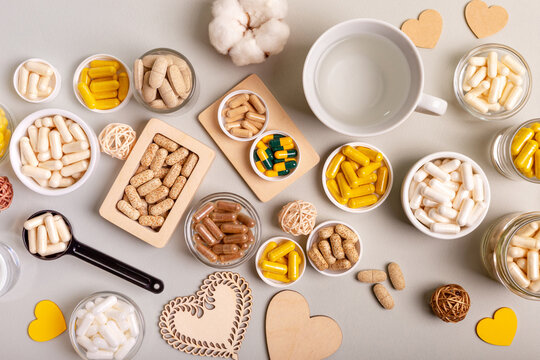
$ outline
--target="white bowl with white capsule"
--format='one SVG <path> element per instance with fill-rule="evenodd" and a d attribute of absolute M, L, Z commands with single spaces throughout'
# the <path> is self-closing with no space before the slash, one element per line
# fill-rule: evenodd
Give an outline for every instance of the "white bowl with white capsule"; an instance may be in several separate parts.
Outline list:
<path fill-rule="evenodd" d="M 450 240 L 463 237 L 475 230 L 483 221 L 488 211 L 491 198 L 489 182 L 482 168 L 473 160 L 467 156 L 456 152 L 438 152 L 423 157 L 413 165 L 403 180 L 401 192 L 402 207 L 410 222 L 419 230 L 427 235 L 436 238 Z M 467 185 L 463 184 L 461 174 L 465 174 L 464 178 Z"/>
<path fill-rule="evenodd" d="M 56 98 L 61 88 L 61 77 L 59 72 L 51 63 L 39 58 L 30 58 L 20 63 L 14 72 L 13 81 L 13 85 L 16 92 L 23 100 L 32 103 L 44 103 L 49 102 Z"/>

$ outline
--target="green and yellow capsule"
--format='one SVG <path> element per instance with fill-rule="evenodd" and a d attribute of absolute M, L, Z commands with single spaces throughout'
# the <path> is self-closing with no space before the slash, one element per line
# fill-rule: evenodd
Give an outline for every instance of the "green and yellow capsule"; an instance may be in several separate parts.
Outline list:
<path fill-rule="evenodd" d="M 272 140 L 277 139 L 284 137 L 284 135 L 278 134 L 271 134 L 263 137 L 262 140 L 264 143 L 268 143 Z"/>
<path fill-rule="evenodd" d="M 269 140 L 269 146 L 273 149 L 275 149 L 277 147 L 282 147 L 294 145 L 294 143 L 291 137 L 281 137 L 281 138 Z"/>
<path fill-rule="evenodd" d="M 262 164 L 267 170 L 271 170 L 273 166 L 273 164 L 271 160 L 269 158 L 266 152 L 267 151 L 261 150 L 263 149 L 258 149 L 257 151 L 257 155 L 259 158 Z"/>
<path fill-rule="evenodd" d="M 292 158 L 297 156 L 297 150 L 295 149 L 291 149 L 287 150 L 283 150 L 275 151 L 274 156 L 277 159 L 281 159 Z"/>
<path fill-rule="evenodd" d="M 294 160 L 287 161 L 286 159 L 286 161 L 282 163 L 274 164 L 273 169 L 275 171 L 279 172 L 287 170 L 288 172 L 290 169 L 294 169 L 297 165 L 296 161 Z"/>

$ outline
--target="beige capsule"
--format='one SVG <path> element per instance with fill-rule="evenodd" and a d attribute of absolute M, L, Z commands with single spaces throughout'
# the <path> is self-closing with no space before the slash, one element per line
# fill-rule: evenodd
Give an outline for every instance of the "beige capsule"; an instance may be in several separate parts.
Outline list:
<path fill-rule="evenodd" d="M 149 204 L 153 204 L 158 202 L 162 200 L 168 196 L 169 190 L 168 188 L 162 185 L 156 189 L 151 192 L 147 195 L 145 197 L 146 202 Z"/>
<path fill-rule="evenodd" d="M 248 130 L 251 131 L 252 134 L 256 134 L 259 132 L 259 128 L 258 128 L 254 126 L 248 121 L 242 121 L 241 124 L 243 128 Z"/>
<path fill-rule="evenodd" d="M 328 240 L 322 240 L 318 242 L 318 247 L 325 260 L 330 266 L 335 263 L 337 259 L 333 256 L 330 244 Z"/>
<path fill-rule="evenodd" d="M 405 287 L 405 280 L 402 272 L 400 267 L 397 263 L 393 262 L 391 262 L 388 266 L 388 274 L 393 287 L 397 290 L 403 290 Z"/>
<path fill-rule="evenodd" d="M 192 89 L 193 80 L 192 79 L 192 74 L 190 69 L 186 63 L 182 66 L 178 65 L 182 74 L 184 81 L 186 85 L 186 92 L 179 94 L 182 99 L 186 99 L 189 95 Z"/>
<path fill-rule="evenodd" d="M 264 123 L 262 123 L 250 120 L 245 120 L 254 127 L 259 130 L 263 128 Z"/>
<path fill-rule="evenodd" d="M 225 119 L 225 123 L 227 124 L 234 123 L 238 121 L 242 121 L 244 118 L 244 114 L 239 114 L 232 117 L 226 117 L 226 115 L 224 115 Z"/>
<path fill-rule="evenodd" d="M 143 83 L 141 93 L 144 101 L 148 103 L 150 103 L 156 99 L 157 95 L 157 89 L 153 88 L 149 85 L 150 71 L 147 71 L 144 75 L 143 79 Z"/>
<path fill-rule="evenodd" d="M 260 114 L 264 114 L 266 111 L 264 105 L 258 97 L 259 96 L 253 95 L 255 94 L 250 94 L 249 99 L 249 101 L 257 111 Z"/>
<path fill-rule="evenodd" d="M 141 166 L 148 167 L 149 167 L 156 154 L 157 150 L 159 149 L 159 145 L 155 144 L 156 143 L 151 143 L 146 150 L 142 157 L 140 162 Z"/>
<path fill-rule="evenodd" d="M 144 215 L 139 217 L 139 223 L 144 226 L 158 227 L 163 225 L 165 219 L 161 216 Z"/>
<path fill-rule="evenodd" d="M 149 103 L 149 106 L 155 109 L 166 109 L 167 107 L 163 100 L 161 99 L 156 99 Z"/>
<path fill-rule="evenodd" d="M 187 178 L 183 176 L 179 176 L 171 188 L 169 193 L 169 197 L 174 200 L 176 200 L 177 199 L 186 183 L 187 179 Z"/>
<path fill-rule="evenodd" d="M 231 132 L 232 134 L 232 131 L 231 130 L 235 128 L 241 128 L 242 126 L 242 121 L 240 120 L 238 121 L 236 121 L 228 123 L 225 124 L 225 129 Z M 248 132 L 244 131 L 247 138 Z"/>
<path fill-rule="evenodd" d="M 148 170 L 148 168 L 149 167 L 145 166 L 140 165 L 135 172 L 135 174 L 138 174 L 146 170 Z"/>
<path fill-rule="evenodd" d="M 160 95 L 163 101 L 168 108 L 173 108 L 179 105 L 177 96 L 166 77 L 162 82 L 161 86 L 158 89 Z"/>
<path fill-rule="evenodd" d="M 149 214 L 154 216 L 161 215 L 172 208 L 174 204 L 174 200 L 168 198 L 154 205 L 149 207 Z"/>
<path fill-rule="evenodd" d="M 142 205 L 143 203 L 142 207 L 137 209 L 139 212 L 141 216 L 146 215 L 148 215 L 148 205 L 144 199 L 141 199 Z"/>
<path fill-rule="evenodd" d="M 189 87 L 185 84 L 184 79 L 180 70 L 178 66 L 173 64 L 168 67 L 167 72 L 167 77 L 172 88 L 177 95 L 183 94 L 188 91 L 187 88 Z"/>
<path fill-rule="evenodd" d="M 263 123 L 267 120 L 266 119 L 265 115 L 261 115 L 256 113 L 248 112 L 245 115 L 246 119 L 248 119 L 256 122 Z"/>
<path fill-rule="evenodd" d="M 379 302 L 383 307 L 384 308 L 388 310 L 392 309 L 394 306 L 394 301 L 392 297 L 387 290 L 382 284 L 378 283 L 373 286 L 373 291 L 376 297 Z"/>
<path fill-rule="evenodd" d="M 353 264 L 357 262 L 359 258 L 359 254 L 356 248 L 356 243 L 351 240 L 346 240 L 342 242 L 343 249 L 346 257 Z"/>
<path fill-rule="evenodd" d="M 138 211 L 126 201 L 124 200 L 120 200 L 117 204 L 117 209 L 122 212 L 122 213 L 128 217 L 133 220 L 137 220 L 138 219 L 140 215 Z"/>
<path fill-rule="evenodd" d="M 125 193 L 127 197 L 129 202 L 135 209 L 139 209 L 143 207 L 145 205 L 144 204 L 138 193 L 136 189 L 133 185 L 127 185 L 125 189 Z"/>
<path fill-rule="evenodd" d="M 163 180 L 163 185 L 164 185 L 170 188 L 174 183 L 180 174 L 182 168 L 182 164 L 176 163 L 169 169 L 166 175 Z"/>
<path fill-rule="evenodd" d="M 189 177 L 193 171 L 198 161 L 198 157 L 196 153 L 191 153 L 186 160 L 181 171 L 181 175 L 185 177 Z"/>
<path fill-rule="evenodd" d="M 130 180 L 130 184 L 137 188 L 146 183 L 154 178 L 154 173 L 152 170 L 148 169 L 141 172 L 133 176 Z"/>
<path fill-rule="evenodd" d="M 156 178 L 155 178 L 151 180 L 138 187 L 137 190 L 140 196 L 145 196 L 149 194 L 153 191 L 162 186 L 162 183 L 160 179 Z"/>
<path fill-rule="evenodd" d="M 166 158 L 168 154 L 168 151 L 164 148 L 160 148 L 156 153 L 156 154 L 150 165 L 150 169 L 155 172 L 162 168 Z"/>
<path fill-rule="evenodd" d="M 341 236 L 343 240 L 351 240 L 356 243 L 357 241 L 358 243 L 358 237 L 353 230 L 342 224 L 339 224 L 335 226 L 335 232 Z"/>
<path fill-rule="evenodd" d="M 243 93 L 232 97 L 232 98 L 229 99 L 227 103 L 228 107 L 233 108 L 239 107 L 240 106 L 246 103 L 249 99 L 249 94 L 245 93 Z"/>
<path fill-rule="evenodd" d="M 245 129 L 237 127 L 233 127 L 231 128 L 230 129 L 230 133 L 234 136 L 242 138 L 249 138 L 253 136 L 253 132 L 247 129 Z M 230 125 L 232 124 L 227 124 Z"/>
<path fill-rule="evenodd" d="M 317 268 L 321 271 L 327 270 L 329 267 L 328 263 L 325 260 L 323 256 L 319 250 L 317 249 L 315 245 L 313 245 L 308 252 L 308 256 L 313 262 Z"/>
<path fill-rule="evenodd" d="M 144 67 L 147 68 L 152 68 L 155 61 L 158 57 L 163 56 L 163 55 L 154 54 L 150 54 L 145 56 L 141 59 Z M 172 59 L 170 59 L 168 55 L 165 55 L 168 61 L 168 65 L 172 64 Z"/>
<path fill-rule="evenodd" d="M 165 136 L 161 134 L 156 134 L 153 139 L 154 143 L 155 143 L 161 147 L 166 149 L 167 151 L 172 152 L 176 151 L 180 146 L 179 144 Z"/>
<path fill-rule="evenodd" d="M 186 160 L 189 154 L 189 152 L 186 148 L 182 147 L 174 151 L 167 156 L 165 163 L 170 166 L 171 166 L 177 163 L 183 164 Z"/>
<path fill-rule="evenodd" d="M 330 269 L 334 271 L 342 271 L 350 269 L 352 266 L 351 262 L 349 260 L 345 259 L 340 259 L 335 262 L 335 263 L 330 265 Z"/>
<path fill-rule="evenodd" d="M 377 283 L 386 281 L 387 277 L 387 275 L 385 271 L 381 270 L 377 270 L 371 269 L 373 270 L 363 270 L 357 273 L 357 278 L 360 282 L 369 283 Z"/>
<path fill-rule="evenodd" d="M 169 64 L 169 60 L 164 56 L 158 56 L 153 63 L 149 78 L 149 83 L 150 87 L 156 89 L 160 87 L 166 79 L 165 78 Z"/>
<path fill-rule="evenodd" d="M 163 180 L 169 171 L 171 169 L 167 167 L 162 167 L 162 168 L 158 170 L 155 174 L 155 178 L 157 178 L 161 180 Z"/>
<path fill-rule="evenodd" d="M 331 237 L 334 232 L 334 226 L 326 226 L 328 227 L 321 228 L 318 233 L 320 239 L 327 239 Z"/>
<path fill-rule="evenodd" d="M 334 233 L 330 237 L 330 242 L 332 250 L 333 255 L 338 259 L 344 259 L 345 257 L 345 253 L 344 248 L 342 244 L 342 240 L 340 236 L 339 235 Z"/>
<path fill-rule="evenodd" d="M 142 89 L 144 74 L 144 67 L 143 63 L 141 59 L 136 59 L 134 63 L 134 71 L 133 75 L 135 87 L 138 91 Z"/>
<path fill-rule="evenodd" d="M 230 108 L 226 113 L 227 117 L 232 117 L 240 114 L 244 114 L 248 112 L 248 107 L 244 105 L 234 108 Z"/>

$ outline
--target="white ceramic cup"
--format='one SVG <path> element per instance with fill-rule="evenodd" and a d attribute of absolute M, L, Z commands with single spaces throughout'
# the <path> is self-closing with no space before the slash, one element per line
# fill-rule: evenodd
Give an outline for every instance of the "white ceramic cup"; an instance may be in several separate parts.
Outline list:
<path fill-rule="evenodd" d="M 424 79 L 424 71 L 422 61 L 416 47 L 404 33 L 394 26 L 382 21 L 373 19 L 354 19 L 337 24 L 325 32 L 313 44 L 306 58 L 303 71 L 303 86 L 306 99 L 314 114 L 329 128 L 349 136 L 374 136 L 390 131 L 406 120 L 413 111 L 436 115 L 445 114 L 447 107 L 447 102 L 436 97 L 423 93 Z"/>
<path fill-rule="evenodd" d="M 259 248 L 255 257 L 255 265 L 257 273 L 262 281 L 269 285 L 273 287 L 280 288 L 285 288 L 297 283 L 303 276 L 305 272 L 306 268 L 306 256 L 301 246 L 295 241 L 293 239 L 281 236 L 273 237 L 264 242 Z M 266 247 L 269 243 L 273 241 L 280 245 L 288 240 L 294 242 L 296 246 L 295 251 L 298 253 L 302 260 L 299 267 L 299 272 L 297 280 L 288 283 L 284 283 L 271 279 L 265 277 L 259 265 L 259 262 Z"/>

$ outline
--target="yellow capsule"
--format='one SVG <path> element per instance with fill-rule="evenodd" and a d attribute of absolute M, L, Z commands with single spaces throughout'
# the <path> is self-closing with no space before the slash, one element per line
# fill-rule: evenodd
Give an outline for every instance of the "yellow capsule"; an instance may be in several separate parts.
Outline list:
<path fill-rule="evenodd" d="M 95 79 L 107 77 L 111 77 L 115 75 L 117 71 L 115 67 L 113 66 L 104 66 L 100 67 L 94 67 L 89 69 L 88 71 L 88 75 L 89 75 L 91 79 Z"/>
<path fill-rule="evenodd" d="M 368 165 L 370 161 L 370 159 L 364 154 L 351 146 L 347 146 L 343 147 L 342 152 L 346 157 L 358 163 L 359 165 L 364 166 Z"/>
<path fill-rule="evenodd" d="M 256 145 L 256 146 L 258 149 L 262 149 L 263 151 L 267 149 L 268 148 L 266 144 L 262 141 L 259 141 Z"/>
<path fill-rule="evenodd" d="M 286 241 L 280 245 L 279 246 L 268 253 L 268 259 L 273 262 L 279 258 L 283 257 L 295 249 L 296 246 L 294 242 L 290 241 Z"/>
<path fill-rule="evenodd" d="M 281 264 L 276 262 L 265 260 L 263 260 L 261 265 L 261 269 L 264 271 L 282 275 L 286 274 L 288 270 L 287 265 Z"/>
<path fill-rule="evenodd" d="M 298 279 L 299 275 L 299 261 L 298 261 L 300 257 L 298 253 L 296 251 L 292 251 L 289 253 L 288 260 L 288 278 L 292 281 L 294 281 Z"/>
<path fill-rule="evenodd" d="M 120 103 L 120 101 L 116 98 L 111 99 L 97 100 L 96 101 L 96 109 L 102 110 L 106 110 L 111 109 L 117 107 Z"/>
<path fill-rule="evenodd" d="M 106 81 L 92 81 L 90 84 L 90 89 L 92 93 L 103 92 L 114 91 L 119 89 L 119 82 L 116 80 L 110 80 Z"/>
<path fill-rule="evenodd" d="M 112 76 L 100 78 L 92 80 L 90 81 L 93 82 L 100 82 L 107 81 L 118 80 L 118 78 L 115 74 L 115 76 Z"/>
<path fill-rule="evenodd" d="M 267 278 L 285 283 L 289 283 L 290 281 L 287 276 L 283 275 L 276 274 L 264 271 L 263 272 L 263 276 Z"/>
<path fill-rule="evenodd" d="M 340 169 L 340 167 L 341 163 L 345 160 L 345 156 L 341 153 L 337 153 L 334 157 L 330 162 L 328 167 L 326 171 L 326 177 L 330 179 L 334 179 Z"/>
<path fill-rule="evenodd" d="M 265 173 L 266 172 L 266 168 L 264 166 L 261 161 L 257 161 L 256 163 L 255 161 L 255 164 L 257 168 L 261 173 Z"/>
<path fill-rule="evenodd" d="M 388 168 L 384 166 L 378 169 L 377 177 L 377 181 L 375 185 L 375 192 L 379 195 L 383 195 L 385 192 L 387 187 L 388 179 Z"/>
<path fill-rule="evenodd" d="M 341 169 L 344 175 L 347 182 L 351 188 L 354 188 L 358 186 L 358 177 L 355 172 L 352 166 L 349 161 L 343 161 L 341 165 Z"/>
<path fill-rule="evenodd" d="M 87 85 L 91 84 L 90 83 L 90 79 L 91 80 L 88 74 L 88 68 L 84 68 L 81 72 L 80 78 L 81 79 L 79 80 Z"/>
<path fill-rule="evenodd" d="M 123 72 L 119 75 L 118 79 L 119 85 L 118 94 L 118 98 L 121 102 L 122 101 L 126 98 L 129 88 L 129 79 L 126 73 L 124 72 Z"/>
<path fill-rule="evenodd" d="M 521 150 L 527 141 L 533 138 L 534 134 L 533 130 L 529 128 L 521 128 L 516 134 L 513 139 L 511 143 L 511 155 L 514 156 L 518 155 Z"/>
<path fill-rule="evenodd" d="M 351 198 L 359 197 L 367 195 L 372 194 L 375 192 L 375 185 L 371 184 L 365 184 L 351 190 Z"/>
<path fill-rule="evenodd" d="M 342 172 L 339 172 L 336 177 L 336 180 L 342 197 L 345 198 L 349 198 L 351 193 L 351 189 L 346 180 Z"/>
<path fill-rule="evenodd" d="M 286 257 L 282 257 L 278 259 L 274 262 L 286 265 L 288 264 L 288 261 Z"/>
<path fill-rule="evenodd" d="M 372 173 L 364 177 L 359 177 L 359 185 L 362 185 L 371 183 L 375 183 L 377 179 L 377 175 L 376 173 Z"/>
<path fill-rule="evenodd" d="M 274 134 L 270 134 L 265 136 L 260 140 L 264 143 L 267 144 L 268 144 L 268 142 L 273 139 L 274 139 Z"/>
<path fill-rule="evenodd" d="M 101 92 L 93 93 L 93 95 L 96 100 L 100 100 L 107 99 L 116 98 L 118 93 L 117 91 L 109 91 L 105 92 Z"/>
<path fill-rule="evenodd" d="M 78 85 L 78 90 L 81 96 L 87 107 L 91 109 L 95 109 L 96 107 L 96 101 L 88 86 L 84 83 L 80 82 Z"/>
<path fill-rule="evenodd" d="M 383 159 L 383 154 L 377 151 L 366 147 L 359 146 L 355 148 L 365 155 L 373 162 L 381 162 Z"/>
<path fill-rule="evenodd" d="M 1 117 L 5 116 L 5 112 L 3 108 L 0 107 L 0 116 L 3 116 Z"/>
<path fill-rule="evenodd" d="M 534 139 L 538 142 L 540 142 L 540 132 L 536 132 L 535 137 L 534 135 Z"/>
<path fill-rule="evenodd" d="M 259 266 L 261 265 L 263 260 L 267 260 L 268 259 L 267 256 L 269 252 L 277 247 L 277 243 L 273 241 L 272 241 L 270 242 L 269 242 L 263 251 L 263 252 L 259 261 Z"/>
<path fill-rule="evenodd" d="M 526 170 L 523 174 L 527 177 L 529 178 L 533 178 L 535 176 L 533 171 L 531 170 L 527 171 Z"/>
<path fill-rule="evenodd" d="M 348 204 L 349 208 L 357 208 L 369 206 L 375 204 L 378 200 L 377 196 L 375 195 L 369 195 L 365 196 L 357 197 L 349 199 Z"/>
<path fill-rule="evenodd" d="M 533 156 L 534 154 L 538 149 L 538 142 L 537 142 L 533 140 L 528 140 L 522 148 L 518 155 L 515 159 L 514 162 L 515 166 L 519 169 L 524 169 L 527 165 L 529 158 Z"/>
<path fill-rule="evenodd" d="M 267 170 L 263 173 L 268 177 L 275 177 L 279 176 L 278 172 L 273 170 Z"/>
<path fill-rule="evenodd" d="M 342 197 L 337 183 L 335 179 L 328 179 L 326 183 L 327 188 L 336 201 L 341 204 L 344 205 L 348 202 L 348 198 L 346 198 Z"/>
<path fill-rule="evenodd" d="M 540 123 L 536 122 L 530 125 L 530 129 L 532 129 L 535 133 L 540 132 Z"/>
<path fill-rule="evenodd" d="M 112 60 L 92 60 L 90 63 L 90 67 L 93 68 L 98 68 L 100 67 L 113 66 L 117 71 L 120 67 L 120 65 L 118 61 Z"/>
<path fill-rule="evenodd" d="M 352 166 L 354 171 L 356 172 L 360 167 L 360 165 L 354 161 L 353 161 L 349 159 L 348 161 L 351 163 L 351 167 Z"/>
<path fill-rule="evenodd" d="M 540 150 L 538 150 L 535 152 L 534 159 L 534 173 L 537 178 L 540 178 Z"/>
<path fill-rule="evenodd" d="M 360 168 L 357 173 L 358 175 L 358 177 L 362 178 L 367 176 L 372 173 L 376 170 L 382 166 L 382 162 L 371 162 L 371 163 L 367 165 Z"/>
<path fill-rule="evenodd" d="M 2 131 L 7 128 L 8 124 L 8 121 L 6 117 L 2 115 L 0 115 L 0 131 Z"/>
<path fill-rule="evenodd" d="M 532 157 L 529 157 L 526 165 L 524 169 L 523 170 L 524 172 L 528 172 L 532 171 L 533 167 L 534 160 L 534 156 L 530 156 Z M 536 152 L 535 153 L 536 155 Z"/>

